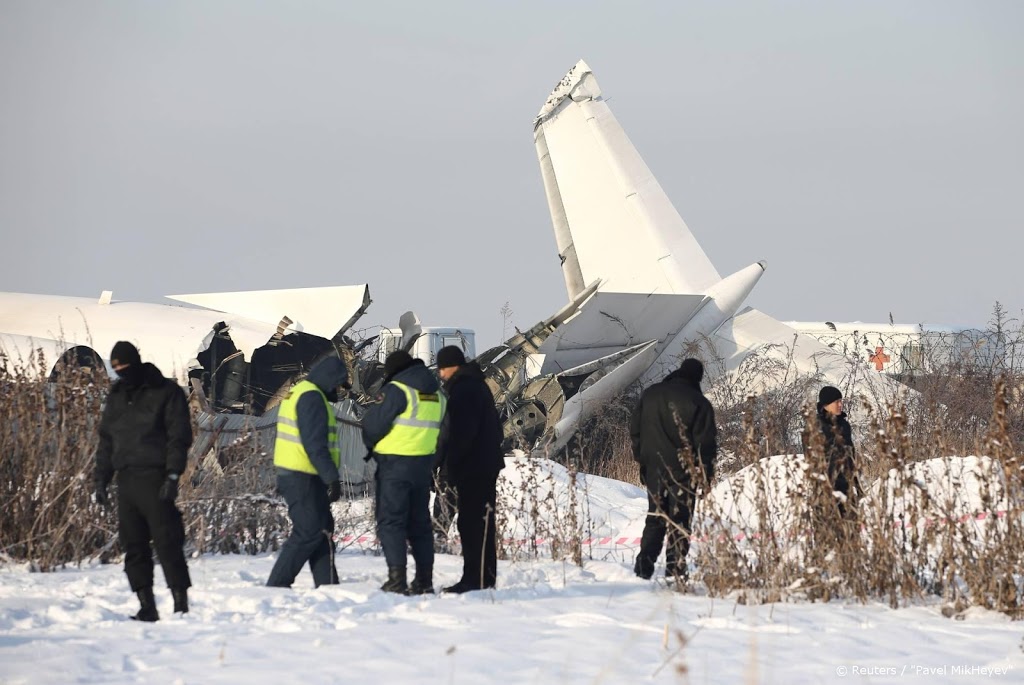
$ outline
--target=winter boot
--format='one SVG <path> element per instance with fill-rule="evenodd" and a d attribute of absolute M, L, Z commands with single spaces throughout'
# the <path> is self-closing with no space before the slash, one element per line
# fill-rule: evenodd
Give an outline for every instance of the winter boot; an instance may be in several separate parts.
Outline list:
<path fill-rule="evenodd" d="M 465 580 L 461 580 L 453 585 L 444 587 L 442 590 L 443 593 L 447 593 L 462 594 L 468 592 L 480 590 L 481 588 L 477 585 L 470 583 Z"/>
<path fill-rule="evenodd" d="M 655 562 L 641 552 L 636 558 L 634 566 L 634 572 L 636 576 L 648 581 L 653 575 L 655 568 Z"/>
<path fill-rule="evenodd" d="M 151 586 L 137 591 L 137 595 L 140 602 L 140 610 L 130 618 L 134 620 L 148 622 L 155 622 L 159 620 L 159 615 L 156 607 L 153 589 Z"/>
<path fill-rule="evenodd" d="M 400 594 L 406 594 L 408 591 L 406 567 L 389 567 L 388 572 L 388 580 L 379 588 L 383 591 Z"/>
<path fill-rule="evenodd" d="M 421 568 L 417 566 L 415 575 L 413 580 L 409 587 L 408 594 L 413 595 L 434 594 L 432 582 L 432 567 Z"/>
<path fill-rule="evenodd" d="M 171 592 L 174 604 L 174 613 L 188 613 L 189 609 L 188 605 L 187 588 L 171 588 Z"/>

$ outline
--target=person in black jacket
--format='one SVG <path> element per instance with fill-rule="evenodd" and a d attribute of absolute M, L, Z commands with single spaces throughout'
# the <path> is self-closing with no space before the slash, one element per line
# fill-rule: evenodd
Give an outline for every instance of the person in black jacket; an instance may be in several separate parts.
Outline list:
<path fill-rule="evenodd" d="M 457 508 L 457 526 L 462 543 L 463 570 L 461 579 L 453 585 L 443 588 L 443 592 L 459 593 L 495 587 L 497 572 L 495 519 L 497 478 L 504 465 L 504 456 L 501 449 L 503 431 L 492 393 L 486 384 L 479 364 L 467 361 L 459 347 L 447 346 L 438 351 L 437 366 L 448 396 L 448 408 L 445 422 L 442 428 L 441 451 L 449 482 L 456 490 Z"/>
<path fill-rule="evenodd" d="M 847 506 L 859 493 L 859 483 L 855 476 L 855 452 L 851 426 L 843 409 L 842 393 L 837 387 L 826 385 L 820 389 L 817 405 L 817 414 L 818 424 L 823 436 L 828 477 L 834 492 L 842 493 L 843 497 L 835 499 L 840 516 L 844 518 L 855 510 L 855 506 Z M 804 448 L 806 453 L 809 440 L 805 437 Z"/>
<path fill-rule="evenodd" d="M 433 594 L 432 575 L 434 558 L 433 539 L 429 502 L 433 468 L 442 418 L 445 410 L 445 399 L 440 393 L 437 379 L 421 360 L 412 358 L 407 352 L 398 349 L 385 359 L 385 384 L 376 404 L 370 405 L 362 419 L 363 440 L 376 464 L 376 518 L 378 535 L 388 567 L 388 579 L 381 587 L 382 591 L 403 594 Z M 407 542 L 416 565 L 415 577 L 410 585 L 407 580 Z"/>
<path fill-rule="evenodd" d="M 640 477 L 648 491 L 649 508 L 634 569 L 637 576 L 648 580 L 653 575 L 656 561 L 662 550 L 667 530 L 666 577 L 682 581 L 688 577 L 686 563 L 691 525 L 698 487 L 707 488 L 713 478 L 717 447 L 717 431 L 713 408 L 700 389 L 704 368 L 698 359 L 688 358 L 662 381 L 646 388 L 632 415 L 630 429 L 634 459 L 640 464 Z"/>
<path fill-rule="evenodd" d="M 175 381 L 165 378 L 157 367 L 150 363 L 142 363 L 138 350 L 130 342 L 120 341 L 113 346 L 111 364 L 118 377 L 107 398 L 101 420 L 95 470 L 95 500 L 104 506 L 110 506 L 108 487 L 116 473 L 118 484 L 119 539 L 125 555 L 125 573 L 140 602 L 140 610 L 131 618 L 149 623 L 159 619 L 153 592 L 154 568 L 150 543 L 152 539 L 174 602 L 174 613 L 188 612 L 187 589 L 192 585 L 183 550 L 185 538 L 182 516 L 175 504 L 179 479 L 186 467 L 187 453 L 192 441 L 191 419 L 185 394 Z"/>
<path fill-rule="evenodd" d="M 267 582 L 269 587 L 291 587 L 300 570 L 308 562 L 315 586 L 339 583 L 335 565 L 334 520 L 330 505 L 340 499 L 341 491 L 339 472 L 340 454 L 337 438 L 336 420 L 330 403 L 338 401 L 338 387 L 349 388 L 347 367 L 337 356 L 328 356 L 315 363 L 305 378 L 296 382 L 279 406 L 274 455 L 277 489 L 287 503 L 292 526 L 291 532 L 281 549 Z"/>

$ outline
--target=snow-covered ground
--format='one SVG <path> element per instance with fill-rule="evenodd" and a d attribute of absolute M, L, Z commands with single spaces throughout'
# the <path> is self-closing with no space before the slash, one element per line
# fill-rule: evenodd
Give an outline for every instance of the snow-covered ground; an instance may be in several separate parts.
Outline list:
<path fill-rule="evenodd" d="M 499 589 L 456 596 L 401 597 L 378 591 L 386 575 L 384 558 L 351 544 L 337 555 L 341 584 L 314 590 L 307 570 L 302 572 L 293 591 L 263 587 L 275 556 L 203 556 L 189 560 L 193 581 L 190 614 L 173 617 L 169 592 L 158 586 L 160 623 L 141 624 L 125 619 L 138 608 L 119 565 L 91 566 L 40 575 L 17 565 L 0 566 L 0 683 L 406 683 L 634 683 L 638 682 L 753 683 L 893 682 L 910 678 L 920 682 L 1024 682 L 1024 628 L 1001 614 L 974 609 L 955 620 L 943 617 L 933 602 L 896 610 L 881 604 L 797 603 L 753 606 L 705 596 L 699 587 L 684 595 L 667 589 L 661 581 L 642 581 L 632 575 L 632 544 L 642 527 L 647 502 L 636 487 L 587 475 L 577 492 L 593 521 L 593 559 L 580 566 L 550 560 L 499 562 Z M 567 497 L 565 470 L 548 463 L 527 474 L 523 460 L 511 460 L 505 484 L 506 500 L 528 483 L 535 497 Z M 462 560 L 452 555 L 436 557 L 435 585 L 457 581 Z"/>

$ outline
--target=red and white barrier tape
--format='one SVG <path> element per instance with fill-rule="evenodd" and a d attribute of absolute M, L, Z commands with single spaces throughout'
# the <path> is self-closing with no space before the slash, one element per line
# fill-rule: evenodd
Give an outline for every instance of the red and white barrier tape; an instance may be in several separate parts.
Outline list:
<path fill-rule="evenodd" d="M 989 518 L 1004 518 L 1010 513 L 1007 509 L 993 512 L 979 512 L 972 514 L 965 514 L 955 519 L 927 517 L 923 519 L 926 528 L 954 522 L 964 523 L 971 520 L 983 521 Z M 627 537 L 603 536 L 585 538 L 579 542 L 584 547 L 601 546 L 623 547 L 640 546 L 641 537 Z M 716 536 L 707 535 L 701 536 L 694 535 L 690 537 L 691 542 L 705 543 L 715 539 L 720 542 L 729 539 L 740 541 L 751 539 L 759 540 L 765 537 L 761 532 L 750 533 L 741 532 L 731 535 L 721 533 Z M 337 544 L 377 546 L 378 542 L 375 536 L 365 535 L 334 536 Z M 507 539 L 502 542 L 507 546 L 524 546 L 529 545 L 542 546 L 561 541 L 556 539 L 540 538 L 522 538 L 518 539 Z M 893 521 L 893 528 L 911 528 L 912 522 L 897 519 Z M 788 538 L 808 533 L 808 531 L 791 531 L 779 535 Z M 459 538 L 452 538 L 454 542 Z"/>

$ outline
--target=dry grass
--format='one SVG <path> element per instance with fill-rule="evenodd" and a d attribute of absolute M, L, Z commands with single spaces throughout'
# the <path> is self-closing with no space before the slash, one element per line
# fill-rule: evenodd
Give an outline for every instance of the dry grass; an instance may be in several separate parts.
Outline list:
<path fill-rule="evenodd" d="M 1024 520 L 1024 466 L 1019 455 L 1024 431 L 1021 374 L 1017 367 L 1019 331 L 1002 328 L 1004 356 L 986 366 L 962 358 L 912 380 L 920 393 L 913 403 L 855 407 L 858 474 L 866 495 L 844 519 L 824 478 L 825 460 L 816 429 L 802 459 L 799 434 L 814 423 L 808 404 L 821 380 L 789 374 L 784 363 L 755 357 L 743 374 L 708 392 L 715 397 L 722 449 L 716 483 L 698 505 L 692 532 L 691 579 L 712 594 L 747 602 L 779 601 L 883 600 L 895 607 L 925 596 L 943 597 L 950 615 L 976 605 L 1021 617 L 1024 598 Z M 0 555 L 42 569 L 117 555 L 116 516 L 91 502 L 93 455 L 106 379 L 70 374 L 59 384 L 46 384 L 33 364 L 17 367 L 3 359 L 0 386 Z M 549 558 L 580 564 L 593 554 L 585 543 L 592 527 L 585 486 L 564 488 L 564 483 L 587 483 L 577 475 L 588 473 L 640 484 L 628 437 L 628 418 L 639 393 L 635 388 L 599 411 L 560 458 L 567 471 L 555 473 L 547 461 L 526 462 L 518 491 L 502 493 L 497 519 L 500 558 L 514 560 Z M 286 513 L 274 491 L 271 458 L 259 440 L 242 441 L 189 468 L 178 500 L 185 514 L 190 551 L 255 553 L 275 549 L 289 528 Z M 373 528 L 364 507 L 355 506 L 338 526 Z M 770 374 L 778 389 L 754 398 L 747 394 L 759 374 Z"/>

